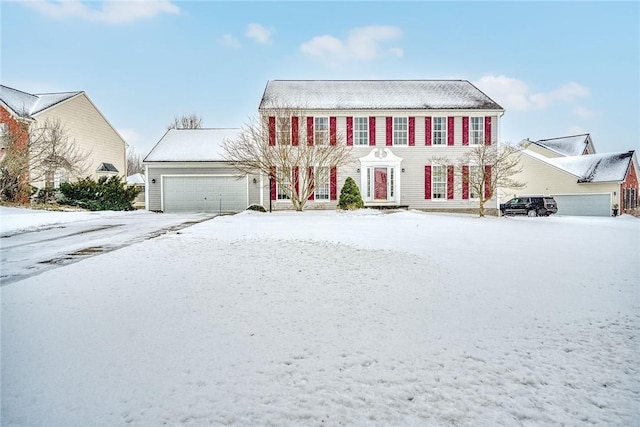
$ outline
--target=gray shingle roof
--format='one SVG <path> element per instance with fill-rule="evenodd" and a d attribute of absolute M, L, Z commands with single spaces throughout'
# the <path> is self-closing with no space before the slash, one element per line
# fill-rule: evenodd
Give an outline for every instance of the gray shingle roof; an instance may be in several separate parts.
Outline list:
<path fill-rule="evenodd" d="M 465 80 L 273 80 L 268 82 L 259 108 L 263 109 L 283 107 L 301 109 L 347 109 L 462 109 L 503 110 L 502 107 L 469 82 Z"/>
<path fill-rule="evenodd" d="M 535 141 L 533 142 L 538 145 L 556 152 L 565 156 L 578 156 L 583 154 L 589 143 L 589 134 L 582 134 L 571 136 L 554 138 Z"/>
<path fill-rule="evenodd" d="M 168 162 L 172 161 L 183 162 L 192 162 L 225 161 L 224 157 L 223 144 L 225 140 L 238 138 L 242 130 L 238 128 L 218 128 L 216 129 L 169 129 L 146 157 L 143 162 Z"/>
<path fill-rule="evenodd" d="M 31 94 L 2 85 L 0 85 L 0 100 L 18 116 L 26 118 L 32 118 L 32 116 L 56 104 L 79 94 L 83 92 L 69 92 L 38 94 Z"/>

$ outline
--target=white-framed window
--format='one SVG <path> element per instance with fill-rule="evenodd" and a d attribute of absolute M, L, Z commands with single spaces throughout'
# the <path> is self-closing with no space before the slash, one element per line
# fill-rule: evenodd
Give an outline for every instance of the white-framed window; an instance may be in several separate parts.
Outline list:
<path fill-rule="evenodd" d="M 484 117 L 470 117 L 469 122 L 470 120 L 469 127 L 469 136 L 470 144 L 475 145 L 480 145 L 484 143 Z"/>
<path fill-rule="evenodd" d="M 318 145 L 329 144 L 329 117 L 314 117 L 314 144 Z"/>
<path fill-rule="evenodd" d="M 432 117 L 432 145 L 447 145 L 447 117 Z"/>
<path fill-rule="evenodd" d="M 291 121 L 290 117 L 276 117 L 276 128 L 277 144 L 287 145 L 291 144 Z"/>
<path fill-rule="evenodd" d="M 315 187 L 314 200 L 329 200 L 330 196 L 330 167 L 316 167 L 314 171 L 314 181 Z"/>
<path fill-rule="evenodd" d="M 0 123 L 0 148 L 7 148 L 9 144 L 8 145 L 9 135 L 9 131 L 8 124 L 6 123 Z"/>
<path fill-rule="evenodd" d="M 475 199 L 480 198 L 476 188 L 478 182 L 480 170 L 479 166 L 475 165 L 469 165 L 469 175 L 468 179 L 469 183 L 469 199 Z"/>
<path fill-rule="evenodd" d="M 408 145 L 408 117 L 393 117 L 393 146 L 400 145 Z"/>
<path fill-rule="evenodd" d="M 354 145 L 369 145 L 369 117 L 354 117 L 353 122 L 353 127 Z"/>
<path fill-rule="evenodd" d="M 366 167 L 366 194 L 367 200 L 371 200 L 372 177 L 372 170 L 370 167 Z"/>
<path fill-rule="evenodd" d="M 432 165 L 432 199 L 446 199 L 447 193 L 447 170 L 446 166 L 440 165 Z"/>
<path fill-rule="evenodd" d="M 289 195 L 291 191 L 291 181 L 292 173 L 289 168 L 277 168 L 277 181 L 276 179 L 277 186 L 277 200 L 288 200 L 290 199 Z"/>

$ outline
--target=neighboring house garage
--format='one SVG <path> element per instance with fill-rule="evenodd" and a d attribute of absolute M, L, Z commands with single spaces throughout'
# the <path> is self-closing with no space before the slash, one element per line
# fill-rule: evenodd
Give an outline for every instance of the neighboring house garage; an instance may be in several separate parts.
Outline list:
<path fill-rule="evenodd" d="M 223 142 L 239 135 L 240 129 L 170 129 L 160 140 L 144 160 L 147 179 L 147 210 L 169 212 L 195 212 L 234 213 L 246 209 L 249 205 L 258 201 L 261 189 L 254 177 L 244 175 L 223 159 Z"/>
<path fill-rule="evenodd" d="M 557 215 L 588 216 L 609 216 L 611 213 L 612 199 L 611 194 L 574 194 L 568 195 L 552 194 L 557 203 L 558 209 Z"/>

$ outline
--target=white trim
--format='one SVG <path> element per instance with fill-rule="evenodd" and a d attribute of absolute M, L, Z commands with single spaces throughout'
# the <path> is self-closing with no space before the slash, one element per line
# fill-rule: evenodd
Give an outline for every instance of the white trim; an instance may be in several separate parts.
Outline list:
<path fill-rule="evenodd" d="M 392 117 L 392 133 L 391 137 L 392 141 L 392 146 L 397 147 L 409 147 L 409 115 L 397 115 Z M 395 119 L 405 119 L 405 123 L 406 127 L 405 129 L 406 135 L 405 144 L 396 144 L 395 137 L 396 128 L 396 124 Z"/>
<path fill-rule="evenodd" d="M 371 150 L 369 154 L 363 157 L 359 158 L 360 164 L 360 188 L 364 202 L 370 204 L 393 205 L 397 205 L 401 203 L 401 163 L 403 159 L 393 154 L 389 148 L 378 147 Z M 372 174 L 369 185 L 367 185 L 367 171 L 377 168 L 387 168 L 388 179 L 387 180 L 387 201 L 376 201 L 374 198 L 374 178 Z M 391 183 L 390 174 L 393 173 L 394 183 L 393 189 L 390 188 Z M 393 194 L 392 198 L 389 196 Z"/>

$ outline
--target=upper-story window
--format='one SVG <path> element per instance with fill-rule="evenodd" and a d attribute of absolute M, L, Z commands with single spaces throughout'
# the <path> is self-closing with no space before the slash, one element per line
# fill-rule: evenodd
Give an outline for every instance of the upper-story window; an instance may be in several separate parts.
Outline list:
<path fill-rule="evenodd" d="M 407 117 L 393 117 L 393 145 L 408 145 L 408 121 Z"/>
<path fill-rule="evenodd" d="M 470 133 L 470 144 L 478 145 L 483 144 L 484 140 L 484 117 L 470 117 L 469 131 Z"/>
<path fill-rule="evenodd" d="M 369 145 L 369 121 L 368 117 L 354 117 L 353 127 L 354 141 L 354 145 Z"/>
<path fill-rule="evenodd" d="M 432 165 L 432 199 L 445 199 L 447 192 L 446 167 L 443 165 Z"/>
<path fill-rule="evenodd" d="M 318 145 L 329 144 L 329 117 L 314 117 L 314 144 Z"/>
<path fill-rule="evenodd" d="M 277 144 L 283 145 L 286 144 L 291 144 L 291 119 L 288 117 L 277 117 L 276 122 L 277 130 L 276 128 L 277 140 Z"/>
<path fill-rule="evenodd" d="M 447 117 L 433 117 L 432 122 L 432 131 L 433 145 L 447 145 Z"/>

